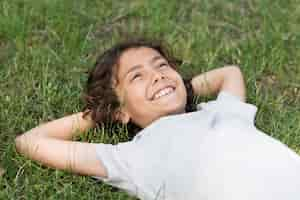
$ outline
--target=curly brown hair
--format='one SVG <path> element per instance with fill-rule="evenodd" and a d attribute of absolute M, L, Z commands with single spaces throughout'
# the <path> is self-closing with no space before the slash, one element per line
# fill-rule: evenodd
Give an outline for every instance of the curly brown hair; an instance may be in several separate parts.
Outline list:
<path fill-rule="evenodd" d="M 120 107 L 120 103 L 113 85 L 114 77 L 118 69 L 118 63 L 121 55 L 127 50 L 134 48 L 146 47 L 151 48 L 157 51 L 169 62 L 171 67 L 177 71 L 178 71 L 177 66 L 181 65 L 181 61 L 175 58 L 161 41 L 153 40 L 138 39 L 134 40 L 123 42 L 116 45 L 109 49 L 99 56 L 93 68 L 89 71 L 89 75 L 85 89 L 83 94 L 83 98 L 85 105 L 83 109 L 85 117 L 88 113 L 96 124 L 101 124 L 111 122 L 118 122 L 114 117 Z M 197 107 L 193 103 L 193 99 L 194 95 L 190 78 L 183 78 L 184 83 L 187 91 L 187 102 L 185 110 L 188 112 L 195 111 Z M 131 121 L 127 124 L 131 134 L 135 135 L 135 134 L 142 129 Z"/>

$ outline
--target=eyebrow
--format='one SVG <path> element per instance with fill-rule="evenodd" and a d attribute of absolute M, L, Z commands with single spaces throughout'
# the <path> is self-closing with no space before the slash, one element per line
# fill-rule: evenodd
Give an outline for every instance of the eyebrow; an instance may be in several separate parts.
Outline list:
<path fill-rule="evenodd" d="M 158 56 L 154 56 L 150 61 L 150 63 L 153 63 L 157 61 L 158 60 L 163 59 L 165 58 L 160 55 L 156 55 Z"/>
<path fill-rule="evenodd" d="M 125 76 L 126 78 L 128 74 L 140 68 L 142 68 L 142 66 L 140 65 L 136 65 L 134 66 L 126 72 Z"/>
<path fill-rule="evenodd" d="M 126 78 L 128 74 L 140 68 L 142 68 L 142 65 L 136 65 L 134 66 L 126 72 L 125 76 Z M 155 56 L 152 58 L 151 59 L 149 62 L 149 63 L 153 63 L 157 61 L 158 60 L 163 59 L 165 58 L 160 55 L 156 55 L 158 56 Z"/>

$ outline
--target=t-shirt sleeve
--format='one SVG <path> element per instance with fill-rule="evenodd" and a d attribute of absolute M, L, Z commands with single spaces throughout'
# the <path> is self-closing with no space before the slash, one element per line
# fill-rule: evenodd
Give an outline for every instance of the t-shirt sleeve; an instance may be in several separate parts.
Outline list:
<path fill-rule="evenodd" d="M 241 98 L 235 95 L 234 95 L 227 91 L 221 91 L 218 95 L 216 100 L 205 103 L 201 103 L 197 105 L 198 110 L 199 109 L 203 109 L 217 112 L 218 113 L 224 118 L 232 118 L 232 117 L 241 119 L 246 122 L 249 123 L 254 124 L 255 116 L 256 116 L 257 108 L 256 106 L 245 102 L 243 102 Z"/>
<path fill-rule="evenodd" d="M 106 183 L 111 185 L 125 190 L 130 193 L 130 192 L 135 190 L 135 186 L 131 179 L 131 171 L 130 166 L 127 161 L 128 161 L 127 155 L 130 155 L 130 152 L 133 147 L 132 142 L 127 142 L 123 143 L 120 143 L 116 145 L 108 144 L 97 144 L 96 149 L 96 153 L 99 160 L 106 170 L 107 176 L 106 178 L 100 177 L 93 177 L 99 179 Z"/>

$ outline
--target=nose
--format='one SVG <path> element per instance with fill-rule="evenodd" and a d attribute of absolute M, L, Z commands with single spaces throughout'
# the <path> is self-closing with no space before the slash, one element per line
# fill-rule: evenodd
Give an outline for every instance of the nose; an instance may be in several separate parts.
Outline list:
<path fill-rule="evenodd" d="M 152 75 L 153 73 L 152 78 L 152 83 L 154 84 L 160 80 L 161 79 L 165 79 L 166 78 L 164 74 L 158 71 L 154 70 L 153 69 Z"/>

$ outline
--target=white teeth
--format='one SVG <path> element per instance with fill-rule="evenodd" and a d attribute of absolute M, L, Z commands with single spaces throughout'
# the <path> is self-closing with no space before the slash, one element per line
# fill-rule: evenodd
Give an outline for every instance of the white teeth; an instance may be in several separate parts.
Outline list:
<path fill-rule="evenodd" d="M 159 91 L 159 92 L 154 95 L 154 100 L 166 95 L 167 95 L 174 91 L 175 90 L 171 87 L 166 87 L 168 88 L 165 88 Z"/>

